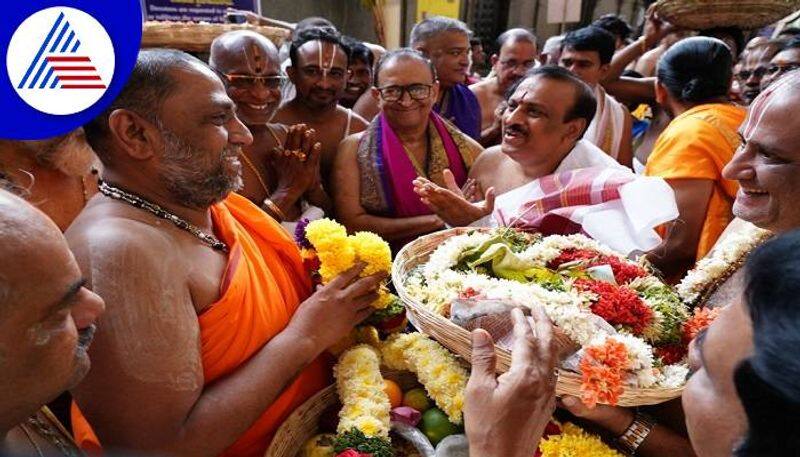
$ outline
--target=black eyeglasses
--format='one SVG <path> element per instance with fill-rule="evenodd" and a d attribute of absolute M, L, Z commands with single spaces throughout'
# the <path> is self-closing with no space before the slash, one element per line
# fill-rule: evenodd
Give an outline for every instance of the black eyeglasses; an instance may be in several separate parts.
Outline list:
<path fill-rule="evenodd" d="M 259 83 L 263 85 L 268 89 L 273 90 L 280 90 L 286 80 L 286 77 L 281 75 L 271 76 L 260 76 L 237 74 L 228 74 L 220 73 L 225 80 L 233 87 L 241 89 L 249 89 L 254 87 Z"/>
<path fill-rule="evenodd" d="M 406 92 L 408 93 L 411 99 L 418 101 L 425 100 L 430 98 L 432 85 L 424 84 L 412 84 L 404 86 L 399 86 L 395 85 L 378 88 L 382 99 L 387 102 L 395 102 L 401 100 Z"/>

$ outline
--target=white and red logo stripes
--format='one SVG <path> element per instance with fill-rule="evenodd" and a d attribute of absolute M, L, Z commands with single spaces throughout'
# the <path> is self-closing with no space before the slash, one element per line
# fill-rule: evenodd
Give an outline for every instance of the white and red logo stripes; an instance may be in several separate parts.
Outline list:
<path fill-rule="evenodd" d="M 16 30 L 11 40 L 7 57 L 8 72 L 16 91 L 27 104 L 40 111 L 50 114 L 66 115 L 79 112 L 94 104 L 105 92 L 113 77 L 114 65 L 114 51 L 112 42 L 103 26 L 91 16 L 78 9 L 66 7 L 55 7 L 39 11 L 26 19 Z M 37 43 L 34 48 L 29 43 Z"/>

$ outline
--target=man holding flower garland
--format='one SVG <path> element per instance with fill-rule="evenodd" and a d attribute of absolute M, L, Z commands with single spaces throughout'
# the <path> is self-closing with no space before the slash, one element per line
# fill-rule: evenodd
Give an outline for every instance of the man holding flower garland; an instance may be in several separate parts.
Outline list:
<path fill-rule="evenodd" d="M 107 313 L 100 324 L 91 355 L 94 363 L 91 372 L 73 392 L 77 404 L 72 417 L 77 440 L 83 448 L 125 448 L 142 452 L 183 456 L 262 456 L 278 426 L 290 412 L 328 383 L 328 369 L 319 355 L 369 315 L 383 274 L 357 278 L 362 266 L 355 266 L 312 294 L 311 283 L 293 239 L 272 219 L 245 198 L 230 192 L 241 185 L 239 152 L 253 141 L 250 133 L 234 114 L 234 105 L 217 75 L 204 63 L 178 50 L 142 50 L 126 87 L 108 110 L 85 127 L 87 138 L 105 166 L 100 194 L 91 201 L 66 234 L 90 289 L 105 298 Z"/>

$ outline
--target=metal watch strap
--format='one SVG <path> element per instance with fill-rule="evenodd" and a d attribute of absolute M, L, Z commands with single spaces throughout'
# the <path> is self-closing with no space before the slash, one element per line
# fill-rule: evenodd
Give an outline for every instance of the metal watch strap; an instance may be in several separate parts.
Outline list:
<path fill-rule="evenodd" d="M 644 414 L 637 412 L 633 422 L 622 435 L 617 438 L 618 444 L 627 452 L 633 456 L 642 443 L 652 431 L 656 424 L 652 418 Z"/>

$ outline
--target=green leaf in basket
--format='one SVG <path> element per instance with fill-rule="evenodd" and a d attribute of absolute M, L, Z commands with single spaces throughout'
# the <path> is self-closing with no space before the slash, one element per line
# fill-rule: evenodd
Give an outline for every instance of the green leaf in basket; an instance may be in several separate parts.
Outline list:
<path fill-rule="evenodd" d="M 352 449 L 362 453 L 372 454 L 373 457 L 394 457 L 394 453 L 390 441 L 377 437 L 368 437 L 361 431 L 354 427 L 350 431 L 340 434 L 336 439 L 334 446 L 334 451 L 338 454 L 343 452 L 348 449 Z"/>

